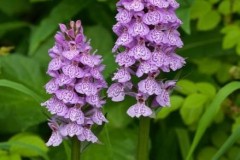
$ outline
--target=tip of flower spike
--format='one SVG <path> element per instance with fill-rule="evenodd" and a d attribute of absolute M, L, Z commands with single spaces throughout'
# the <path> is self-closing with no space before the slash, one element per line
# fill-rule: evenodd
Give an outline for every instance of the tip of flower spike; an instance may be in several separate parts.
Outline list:
<path fill-rule="evenodd" d="M 67 28 L 65 24 L 59 24 L 59 29 L 60 27 L 61 32 L 66 32 L 67 30 Z"/>
<path fill-rule="evenodd" d="M 82 21 L 78 20 L 76 22 L 76 27 L 78 30 L 81 26 L 81 22 Z"/>

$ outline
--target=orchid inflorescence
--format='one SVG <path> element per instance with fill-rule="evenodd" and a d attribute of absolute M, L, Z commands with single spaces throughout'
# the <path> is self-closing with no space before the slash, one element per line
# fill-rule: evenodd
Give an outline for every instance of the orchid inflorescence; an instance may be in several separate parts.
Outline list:
<path fill-rule="evenodd" d="M 117 8 L 118 12 L 116 16 L 117 23 L 113 27 L 113 31 L 118 37 L 112 51 L 116 53 L 116 63 L 120 66 L 112 78 L 115 82 L 109 87 L 107 92 L 112 101 L 123 101 L 126 95 L 134 96 L 138 102 L 127 110 L 127 114 L 132 117 L 138 117 L 142 116 L 149 117 L 153 116 L 153 112 L 151 108 L 155 108 L 158 106 L 170 106 L 169 92 L 176 84 L 175 80 L 162 81 L 159 77 L 159 75 L 164 72 L 176 71 L 185 65 L 185 59 L 175 53 L 175 49 L 183 47 L 179 32 L 176 30 L 182 23 L 180 19 L 176 16 L 175 11 L 180 5 L 174 0 L 120 0 L 117 4 Z"/>
<path fill-rule="evenodd" d="M 101 56 L 94 54 L 96 53 L 91 54 L 92 49 L 89 41 L 86 41 L 80 21 L 79 20 L 75 22 L 71 20 L 69 28 L 65 24 L 60 24 L 60 31 L 55 34 L 55 45 L 49 50 L 49 54 L 52 59 L 49 64 L 47 73 L 53 78 L 45 85 L 47 93 L 52 94 L 51 98 L 42 104 L 53 115 L 49 123 L 49 125 L 53 132 L 47 144 L 49 146 L 58 146 L 64 138 L 76 136 L 81 141 L 89 141 L 94 143 L 98 141 L 98 138 L 92 133 L 91 129 L 94 124 L 101 125 L 107 120 L 102 112 L 102 107 L 106 102 L 101 98 L 100 91 L 108 86 L 103 76 L 102 72 L 105 66 L 101 64 L 102 60 Z"/>

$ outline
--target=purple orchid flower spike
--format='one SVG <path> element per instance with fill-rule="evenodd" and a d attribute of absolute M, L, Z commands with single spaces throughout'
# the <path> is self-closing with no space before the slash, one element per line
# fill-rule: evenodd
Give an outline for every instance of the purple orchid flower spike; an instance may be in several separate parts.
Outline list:
<path fill-rule="evenodd" d="M 180 5 L 174 0 L 119 0 L 117 4 L 117 10 L 118 12 L 116 16 L 117 23 L 113 26 L 113 30 L 118 37 L 112 51 L 116 53 L 116 62 L 119 66 L 119 68 L 111 79 L 116 82 L 109 87 L 107 92 L 112 101 L 123 101 L 126 95 L 134 96 L 138 102 L 127 110 L 127 114 L 132 117 L 151 117 L 154 113 L 151 109 L 156 108 L 156 104 L 161 107 L 170 106 L 170 97 L 169 97 L 171 90 L 176 86 L 176 81 L 170 80 L 164 82 L 163 80 L 159 79 L 159 75 L 164 72 L 175 71 L 183 67 L 185 63 L 185 59 L 175 53 L 175 49 L 183 47 L 183 43 L 180 38 L 180 35 L 177 29 L 182 23 L 180 19 L 176 16 L 175 11 Z M 138 78 L 138 84 L 132 84 L 131 80 Z M 151 103 L 155 105 L 148 106 Z M 128 87 L 130 83 L 132 87 Z M 150 98 L 151 102 L 148 101 Z"/>
<path fill-rule="evenodd" d="M 102 60 L 101 56 L 95 54 L 91 54 L 91 45 L 86 41 L 80 21 L 78 20 L 77 22 L 71 21 L 69 27 L 63 24 L 59 24 L 60 30 L 55 36 L 55 45 L 49 50 L 49 54 L 52 59 L 49 64 L 47 73 L 53 78 L 45 85 L 46 93 L 52 94 L 52 98 L 41 104 L 46 107 L 53 117 L 50 121 L 49 125 L 53 132 L 47 144 L 49 146 L 58 146 L 65 138 L 74 136 L 78 137 L 79 141 L 88 141 L 94 143 L 98 141 L 98 139 L 91 130 L 92 124 L 101 125 L 107 121 L 102 112 L 102 106 L 106 103 L 100 96 L 100 92 L 102 89 L 107 87 L 106 82 L 103 77 L 102 72 L 105 67 L 101 64 Z"/>

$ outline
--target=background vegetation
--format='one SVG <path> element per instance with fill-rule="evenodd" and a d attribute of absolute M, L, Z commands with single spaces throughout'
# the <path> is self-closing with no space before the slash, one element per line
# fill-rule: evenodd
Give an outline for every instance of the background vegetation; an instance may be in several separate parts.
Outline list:
<path fill-rule="evenodd" d="M 150 160 L 177 160 L 186 159 L 187 155 L 189 159 L 204 160 L 216 159 L 225 160 L 240 160 L 240 142 L 237 138 L 240 134 L 240 92 L 233 92 L 240 87 L 238 82 L 230 82 L 240 80 L 240 0 L 177 0 L 181 5 L 177 13 L 184 23 L 180 30 L 185 46 L 177 51 L 181 55 L 187 58 L 187 64 L 180 72 L 168 74 L 165 78 L 174 78 L 179 80 L 178 87 L 171 96 L 172 106 L 161 110 L 151 124 L 150 155 Z M 0 0 L 0 160 L 42 160 L 57 160 L 69 158 L 69 149 L 67 140 L 60 147 L 52 148 L 47 148 L 44 143 L 49 137 L 51 132 L 48 126 L 46 113 L 40 104 L 50 96 L 45 93 L 43 86 L 50 79 L 45 73 L 50 59 L 47 52 L 54 42 L 53 36 L 58 28 L 58 23 L 81 19 L 87 36 L 92 39 L 91 44 L 104 58 L 104 64 L 106 64 L 105 77 L 110 83 L 110 77 L 116 66 L 111 49 L 116 38 L 111 29 L 115 21 L 114 17 L 116 13 L 115 0 Z M 126 114 L 127 108 L 134 102 L 131 98 L 119 103 L 107 102 L 105 110 L 110 123 L 106 124 L 99 135 L 102 144 L 94 144 L 84 150 L 83 160 L 134 160 L 137 138 L 138 120 L 129 118 Z"/>

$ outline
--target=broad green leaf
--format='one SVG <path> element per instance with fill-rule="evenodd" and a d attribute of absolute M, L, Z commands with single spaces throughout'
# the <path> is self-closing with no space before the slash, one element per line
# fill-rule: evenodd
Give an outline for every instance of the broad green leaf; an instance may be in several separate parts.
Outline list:
<path fill-rule="evenodd" d="M 224 120 L 225 116 L 225 114 L 223 110 L 224 109 L 220 109 L 214 118 L 214 123 L 220 123 Z"/>
<path fill-rule="evenodd" d="M 240 40 L 238 40 L 238 43 L 236 49 L 237 54 L 240 55 Z"/>
<path fill-rule="evenodd" d="M 99 157 L 104 157 L 104 160 L 133 160 L 135 159 L 135 155 L 137 136 L 137 132 L 129 129 L 125 128 L 123 133 L 122 129 L 114 129 L 109 130 L 109 133 L 105 132 L 102 132 L 100 136 L 100 140 L 104 143 L 103 145 L 95 144 L 91 145 L 87 150 L 83 152 L 82 157 L 85 160 L 99 160 Z M 109 134 L 109 138 L 107 138 L 108 136 Z"/>
<path fill-rule="evenodd" d="M 45 99 L 41 93 L 45 92 L 43 89 L 44 81 L 44 77 L 41 72 L 39 64 L 35 61 L 29 58 L 24 57 L 16 54 L 3 57 L 0 60 L 1 73 L 0 76 L 1 85 L 0 100 L 1 101 L 0 108 L 1 109 L 0 116 L 0 128 L 4 126 L 4 130 L 0 130 L 0 132 L 8 133 L 12 133 L 21 131 L 27 129 L 28 127 L 36 125 L 46 120 L 46 116 L 44 116 L 43 111 L 44 108 L 40 107 L 40 103 Z"/>
<path fill-rule="evenodd" d="M 180 8 L 176 10 L 176 13 L 179 18 L 180 18 L 183 23 L 181 26 L 182 29 L 188 34 L 192 33 L 191 32 L 190 19 L 190 5 L 186 4 L 184 5 L 184 1 L 182 2 L 181 0 L 180 3 Z"/>
<path fill-rule="evenodd" d="M 126 113 L 128 108 L 135 103 L 136 103 L 134 99 L 127 97 L 126 96 L 126 100 L 122 102 L 117 103 L 110 100 L 108 100 L 106 104 L 104 110 L 109 114 L 107 114 L 107 118 L 111 123 L 109 125 L 113 126 L 111 127 L 122 128 L 128 125 L 132 120 Z"/>
<path fill-rule="evenodd" d="M 207 2 L 209 1 L 201 0 L 195 0 L 192 6 L 191 7 L 191 17 L 192 19 L 196 19 L 201 17 L 205 15 L 209 12 L 211 11 L 211 3 Z"/>
<path fill-rule="evenodd" d="M 21 156 L 18 154 L 10 154 L 12 153 L 5 155 L 1 155 L 0 159 L 1 157 L 1 160 L 21 160 Z"/>
<path fill-rule="evenodd" d="M 45 96 L 45 92 L 43 86 L 44 86 L 46 82 L 45 77 L 46 79 L 46 75 L 45 72 L 42 72 L 39 64 L 36 60 L 22 56 L 23 55 L 14 54 L 12 55 L 6 56 L 1 58 L 0 60 L 0 64 L 1 70 L 0 78 L 5 79 L 12 80 L 10 81 L 18 82 L 24 85 L 39 94 L 44 94 Z"/>
<path fill-rule="evenodd" d="M 197 160 L 211 160 L 211 159 L 213 156 L 217 151 L 217 149 L 215 147 L 209 146 L 207 147 L 206 147 L 201 150 L 200 151 L 197 156 Z"/>
<path fill-rule="evenodd" d="M 85 32 L 85 33 L 89 40 L 90 38 L 91 40 L 91 45 L 92 45 L 94 50 L 98 50 L 97 54 L 104 56 L 103 57 L 103 64 L 107 65 L 104 71 L 104 75 L 107 79 L 109 77 L 112 72 L 116 69 L 116 65 L 114 62 L 113 52 L 112 54 L 111 51 L 111 50 L 113 46 L 113 39 L 111 35 L 111 32 L 107 30 L 103 27 L 99 25 L 99 26 L 86 27 Z"/>
<path fill-rule="evenodd" d="M 239 127 L 235 129 L 231 135 L 225 142 L 217 152 L 212 159 L 213 160 L 218 160 L 221 156 L 222 158 L 222 156 L 235 142 L 239 139 L 240 135 L 240 127 Z"/>
<path fill-rule="evenodd" d="M 196 83 L 196 85 L 197 91 L 203 94 L 208 96 L 210 99 L 214 97 L 216 93 L 216 89 L 211 83 L 203 82 L 198 82 L 200 83 Z"/>
<path fill-rule="evenodd" d="M 219 2 L 221 0 L 208 0 L 210 3 L 215 4 Z"/>
<path fill-rule="evenodd" d="M 223 33 L 227 34 L 229 32 L 238 32 L 239 28 L 240 27 L 236 24 L 230 24 L 226 26 L 221 29 L 221 33 Z"/>
<path fill-rule="evenodd" d="M 236 117 L 238 118 L 235 118 L 235 121 L 232 126 L 232 132 L 238 128 L 239 126 L 240 128 L 240 117 Z"/>
<path fill-rule="evenodd" d="M 0 150 L 0 156 L 8 154 L 8 152 L 4 150 Z"/>
<path fill-rule="evenodd" d="M 194 30 L 191 32 L 191 36 L 183 36 L 182 38 L 185 44 L 183 48 L 179 49 L 178 53 L 185 57 L 190 57 L 192 58 L 187 59 L 191 61 L 191 59 L 207 57 L 212 57 L 216 58 L 218 56 L 225 55 L 228 53 L 232 53 L 232 51 L 231 50 L 227 51 L 222 49 L 221 44 L 222 46 L 222 35 L 221 35 L 219 30 L 217 29 L 215 29 L 215 30 L 203 32 L 199 32 Z M 209 69 L 211 69 L 210 66 Z M 190 71 L 192 70 L 191 68 Z"/>
<path fill-rule="evenodd" d="M 170 113 L 178 109 L 182 104 L 184 100 L 183 97 L 179 96 L 176 96 L 174 95 L 170 97 L 171 106 L 169 107 L 165 107 L 160 110 L 157 114 L 156 118 L 159 119 L 163 119 L 167 117 Z"/>
<path fill-rule="evenodd" d="M 0 11 L 4 12 L 6 14 L 11 16 L 19 14 L 19 13 L 28 11 L 30 8 L 30 4 L 28 0 L 1 0 L 0 3 Z"/>
<path fill-rule="evenodd" d="M 180 113 L 182 118 L 185 124 L 189 125 L 193 124 L 199 120 L 202 114 L 204 108 L 204 104 L 205 104 L 207 100 L 207 96 L 202 94 L 196 93 L 189 95 L 185 100 L 182 107 L 181 106 Z"/>
<path fill-rule="evenodd" d="M 48 65 L 48 64 L 50 61 L 50 57 L 48 53 L 48 50 L 53 47 L 54 43 L 54 39 L 53 37 L 49 37 L 48 39 L 44 41 L 36 51 L 34 55 L 33 54 L 33 58 L 39 62 L 40 62 L 40 64 L 45 70 L 46 72 Z"/>
<path fill-rule="evenodd" d="M 240 34 L 240 28 L 236 26 L 230 26 L 229 28 L 225 27 L 227 28 L 221 31 L 226 33 L 226 34 L 223 39 L 223 47 L 224 49 L 228 49 L 233 47 L 239 42 Z"/>
<path fill-rule="evenodd" d="M 190 147 L 190 142 L 188 132 L 186 129 L 180 128 L 176 128 L 176 133 L 177 135 L 180 148 L 181 149 L 182 159 L 185 159 L 187 155 L 187 153 Z M 189 159 L 192 160 L 192 159 L 193 158 Z"/>
<path fill-rule="evenodd" d="M 70 160 L 72 159 L 68 159 L 68 155 L 67 154 L 69 153 L 66 153 L 64 145 L 65 147 L 65 143 L 69 142 L 67 141 L 69 140 L 64 140 L 62 144 L 60 146 L 56 147 L 51 147 L 48 153 L 48 155 L 50 159 L 51 160 Z M 71 147 L 70 145 L 69 148 Z M 70 155 L 71 157 L 71 154 Z"/>
<path fill-rule="evenodd" d="M 103 26 L 107 29 L 112 32 L 111 29 L 112 31 L 112 26 L 116 23 L 115 20 L 114 16 L 115 16 L 111 10 L 106 3 L 100 3 L 96 2 L 91 5 L 91 10 L 96 10 L 99 12 L 91 12 L 90 10 L 89 14 L 91 15 L 89 15 L 94 22 L 95 20 L 95 23 Z M 115 5 L 116 2 L 112 1 L 110 2 L 113 3 L 114 3 L 114 11 L 116 10 Z M 109 2 L 108 3 L 109 5 Z M 99 18 L 100 17 L 102 18 Z"/>
<path fill-rule="evenodd" d="M 231 160 L 239 160 L 240 156 L 239 158 L 240 153 L 239 152 L 240 148 L 236 146 L 233 146 L 229 148 L 227 152 L 228 159 Z"/>
<path fill-rule="evenodd" d="M 30 0 L 31 3 L 42 2 L 48 1 L 50 0 Z"/>
<path fill-rule="evenodd" d="M 44 142 L 39 136 L 31 134 L 25 133 L 21 133 L 12 137 L 9 141 L 9 143 L 13 143 L 10 148 L 10 152 L 19 154 L 22 156 L 27 157 L 31 157 L 40 156 L 47 153 L 48 149 L 45 144 Z M 18 143 L 21 144 L 23 145 L 18 145 Z"/>
<path fill-rule="evenodd" d="M 188 80 L 179 80 L 177 83 L 178 88 L 176 89 L 181 93 L 187 95 L 189 95 L 193 93 L 196 93 L 197 91 L 196 85 L 192 82 Z"/>
<path fill-rule="evenodd" d="M 0 86 L 3 87 L 7 87 L 12 89 L 17 90 L 32 97 L 38 102 L 39 102 L 39 103 L 43 101 L 43 98 L 41 97 L 33 91 L 28 88 L 25 86 L 21 84 L 11 81 L 3 79 L 0 79 Z"/>
<path fill-rule="evenodd" d="M 214 131 L 211 136 L 211 140 L 214 146 L 218 148 L 220 148 L 226 140 L 228 137 L 228 135 L 225 131 L 219 130 L 215 131 Z"/>
<path fill-rule="evenodd" d="M 191 145 L 191 147 L 188 153 L 187 160 L 189 160 L 193 153 L 201 138 L 205 132 L 207 128 L 211 123 L 214 117 L 215 117 L 219 110 L 221 106 L 221 104 L 225 99 L 228 95 L 235 91 L 235 90 L 240 89 L 240 82 L 232 82 L 226 85 L 221 89 L 219 91 L 212 102 L 207 108 L 208 108 L 201 118 L 198 125 L 196 133 L 194 137 L 193 142 Z"/>
<path fill-rule="evenodd" d="M 33 30 L 32 35 L 30 39 L 29 51 L 29 55 L 31 55 L 35 54 L 36 51 L 45 40 L 55 32 L 58 27 L 58 24 L 63 22 L 68 21 L 81 10 L 88 6 L 89 4 L 93 2 L 93 0 L 83 1 L 85 0 L 63 0 L 56 6 L 54 8 L 51 12 L 50 15 L 41 21 L 40 25 Z"/>
<path fill-rule="evenodd" d="M 39 102 L 37 102 L 31 97 L 15 90 L 1 87 L 0 90 L 1 90 L 0 95 L 0 111 L 1 109 L 0 116 L 0 129 L 0 133 L 13 133 L 22 131 L 27 129 L 28 127 L 35 126 L 47 120 L 47 116 L 43 114 L 43 107 L 41 107 Z"/>
<path fill-rule="evenodd" d="M 214 74 L 218 71 L 221 66 L 221 62 L 219 60 L 207 58 L 202 58 L 204 59 L 198 59 L 194 60 L 194 64 L 195 62 L 198 66 L 199 71 L 202 73 L 210 75 Z"/>
<path fill-rule="evenodd" d="M 233 12 L 235 12 L 240 13 L 240 1 L 236 0 L 235 0 L 233 4 Z"/>
<path fill-rule="evenodd" d="M 200 30 L 204 31 L 213 29 L 218 25 L 221 20 L 221 16 L 220 15 L 217 11 L 213 10 L 212 10 L 208 12 L 204 15 L 205 16 L 200 17 L 197 24 L 197 28 Z"/>
<path fill-rule="evenodd" d="M 6 33 L 13 30 L 25 27 L 29 27 L 30 24 L 26 23 L 28 22 L 20 21 L 9 21 L 11 22 L 0 23 L 0 37 L 1 37 Z"/>
<path fill-rule="evenodd" d="M 231 1 L 229 0 L 225 0 L 221 2 L 218 7 L 218 11 L 223 14 L 225 15 L 229 15 L 231 12 Z"/>
<path fill-rule="evenodd" d="M 230 72 L 229 74 L 230 69 L 232 66 L 231 64 L 223 63 L 222 63 L 218 71 L 217 70 L 216 76 L 218 80 L 220 83 L 224 83 L 230 80 L 231 79 Z"/>

